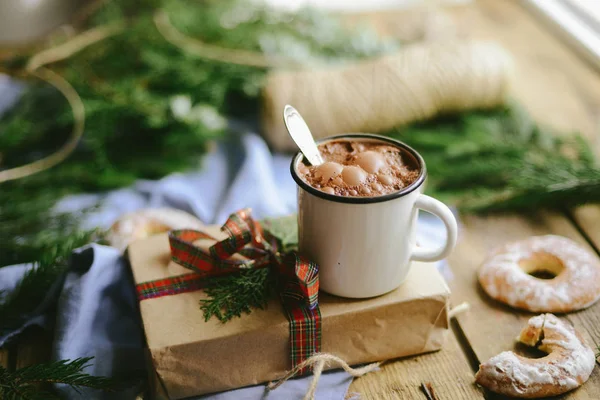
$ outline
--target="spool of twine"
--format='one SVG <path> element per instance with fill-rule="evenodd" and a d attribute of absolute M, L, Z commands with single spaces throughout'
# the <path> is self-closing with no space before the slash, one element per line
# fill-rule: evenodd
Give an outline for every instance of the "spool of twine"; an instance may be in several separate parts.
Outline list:
<path fill-rule="evenodd" d="M 357 132 L 383 132 L 404 124 L 434 117 L 442 113 L 456 112 L 498 106 L 506 101 L 513 68 L 512 59 L 504 49 L 494 43 L 474 41 L 447 42 L 415 44 L 408 46 L 399 53 L 350 65 L 312 70 L 275 70 L 269 73 L 263 91 L 263 130 L 266 138 L 276 150 L 292 151 L 296 149 L 287 132 L 282 117 L 282 110 L 286 104 L 292 105 L 302 114 L 316 139 L 338 134 Z"/>

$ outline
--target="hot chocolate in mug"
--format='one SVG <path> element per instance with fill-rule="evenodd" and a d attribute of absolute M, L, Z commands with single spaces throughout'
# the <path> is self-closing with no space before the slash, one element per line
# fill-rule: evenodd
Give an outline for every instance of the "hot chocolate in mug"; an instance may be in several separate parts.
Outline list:
<path fill-rule="evenodd" d="M 349 298 L 364 298 L 382 295 L 399 287 L 406 278 L 412 261 L 435 261 L 446 257 L 454 248 L 457 237 L 457 222 L 449 208 L 441 202 L 422 193 L 426 174 L 425 161 L 414 149 L 399 141 L 387 137 L 370 134 L 348 134 L 322 139 L 318 144 L 334 140 L 346 140 L 364 142 L 376 142 L 401 148 L 403 157 L 418 167 L 419 175 L 413 183 L 400 190 L 389 194 L 371 197 L 356 197 L 331 195 L 311 186 L 300 177 L 297 171 L 298 164 L 304 161 L 300 152 L 292 160 L 291 173 L 298 186 L 298 228 L 299 252 L 319 265 L 320 288 L 328 293 Z M 416 246 L 416 234 L 419 210 L 430 212 L 442 220 L 446 228 L 446 242 L 439 248 L 422 248 Z"/>

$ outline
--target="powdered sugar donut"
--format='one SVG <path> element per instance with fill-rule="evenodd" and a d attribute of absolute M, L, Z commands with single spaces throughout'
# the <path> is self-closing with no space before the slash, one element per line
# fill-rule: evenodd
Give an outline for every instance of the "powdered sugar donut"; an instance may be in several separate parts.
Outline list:
<path fill-rule="evenodd" d="M 165 232 L 176 229 L 202 229 L 204 225 L 201 221 L 194 216 L 190 214 L 180 210 L 168 208 L 143 209 L 124 215 L 115 222 L 110 229 L 107 236 L 108 241 L 111 246 L 124 250 L 131 242 L 159 233 Z"/>
<path fill-rule="evenodd" d="M 486 293 L 493 298 L 514 307 L 535 312 L 568 312 L 588 307 L 600 298 L 600 261 L 597 256 L 568 238 L 552 235 L 533 237 L 506 245 L 495 251 L 491 255 L 483 264 L 479 270 L 479 281 Z M 529 274 L 541 270 L 549 271 L 556 276 L 552 279 L 541 279 Z"/>
<path fill-rule="evenodd" d="M 560 320 L 552 314 L 543 314 L 530 319 L 518 338 L 520 342 L 530 346 L 535 346 L 549 355 L 536 359 L 525 358 L 510 351 L 503 352 L 491 358 L 480 366 L 475 378 L 476 382 L 494 392 L 509 396 L 524 398 L 535 398 L 558 395 L 574 389 L 582 385 L 590 376 L 595 365 L 595 356 L 593 350 L 587 346 L 579 333 L 570 325 Z"/>

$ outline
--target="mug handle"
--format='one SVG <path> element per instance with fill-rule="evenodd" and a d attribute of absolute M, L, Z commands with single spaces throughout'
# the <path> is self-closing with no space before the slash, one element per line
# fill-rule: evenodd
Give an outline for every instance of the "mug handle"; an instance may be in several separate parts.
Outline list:
<path fill-rule="evenodd" d="M 442 220 L 446 228 L 446 242 L 441 248 L 422 248 L 416 247 L 411 256 L 411 260 L 428 262 L 440 260 L 449 255 L 455 246 L 457 239 L 457 221 L 449 208 L 441 202 L 427 195 L 420 194 L 415 203 L 415 207 L 431 213 L 435 215 Z"/>

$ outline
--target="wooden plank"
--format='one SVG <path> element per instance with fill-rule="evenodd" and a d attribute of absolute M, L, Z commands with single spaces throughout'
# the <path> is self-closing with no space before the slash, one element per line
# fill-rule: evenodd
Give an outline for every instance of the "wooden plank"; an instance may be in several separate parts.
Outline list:
<path fill-rule="evenodd" d="M 600 139 L 595 139 L 600 127 L 600 76 L 594 69 L 579 58 L 573 49 L 553 36 L 545 26 L 523 9 L 517 0 L 478 0 L 474 5 L 450 10 L 457 23 L 458 35 L 498 41 L 514 55 L 516 72 L 512 88 L 513 95 L 530 111 L 535 119 L 565 133 L 579 131 L 598 145 Z M 490 217 L 484 218 L 466 217 L 460 245 L 450 261 L 455 278 L 451 283 L 455 304 L 464 300 L 469 301 L 473 308 L 471 312 L 459 317 L 459 327 L 464 333 L 478 361 L 483 361 L 500 352 L 514 348 L 514 339 L 532 314 L 516 311 L 496 303 L 485 297 L 477 283 L 475 273 L 478 266 L 490 249 L 507 241 L 536 234 L 556 233 L 574 238 L 582 243 L 586 242 L 568 220 L 558 214 L 546 214 L 526 219 L 515 216 Z M 597 306 L 589 310 L 568 317 L 592 344 L 599 339 L 597 315 L 599 310 Z M 564 397 L 575 399 L 599 399 L 600 377 L 596 370 L 590 381 L 581 389 Z M 391 390 L 377 391 L 369 386 L 370 392 L 365 393 L 367 398 L 394 398 Z M 396 371 L 383 369 L 382 385 L 400 379 Z M 585 208 L 587 213 L 600 213 L 600 208 L 594 206 Z M 580 211 L 576 209 L 574 218 L 579 222 L 583 220 Z M 595 226 L 600 230 L 600 223 Z M 429 365 L 425 368 L 435 368 Z"/>
<path fill-rule="evenodd" d="M 26 330 L 19 339 L 16 351 L 16 369 L 36 364 L 50 361 L 51 356 L 52 334 L 44 329 L 38 328 L 32 328 Z"/>
<path fill-rule="evenodd" d="M 420 388 L 423 383 L 430 383 L 440 400 L 453 399 L 483 399 L 483 394 L 474 383 L 473 373 L 454 335 L 450 332 L 443 349 L 437 352 L 391 361 L 383 365 L 380 370 L 354 380 L 349 389 L 347 397 L 352 398 L 353 393 L 360 393 L 360 398 L 369 399 L 427 399 Z"/>
<path fill-rule="evenodd" d="M 515 62 L 515 74 L 511 88 L 515 97 L 519 99 L 538 121 L 556 128 L 565 133 L 578 131 L 589 137 L 598 135 L 600 111 L 600 76 L 595 68 L 581 59 L 572 47 L 562 41 L 540 20 L 531 14 L 516 0 L 478 0 L 473 6 L 451 9 L 458 24 L 466 30 L 465 35 L 474 38 L 497 41 L 512 54 Z"/>
<path fill-rule="evenodd" d="M 600 207 L 593 205 L 588 205 L 577 208 L 573 213 L 574 219 L 580 228 L 589 239 L 596 249 L 596 250 L 600 251 Z"/>
<path fill-rule="evenodd" d="M 590 65 L 577 56 L 574 49 L 553 35 L 550 28 L 523 10 L 517 1 L 479 0 L 476 7 L 457 10 L 457 20 L 463 20 L 462 26 L 468 26 L 470 36 L 500 41 L 515 56 L 516 72 L 513 88 L 514 95 L 521 101 L 537 120 L 565 132 L 578 131 L 590 139 L 596 151 L 600 142 L 600 74 Z M 585 245 L 585 240 L 567 220 L 555 214 L 542 214 L 527 220 L 519 217 L 465 217 L 461 243 L 449 261 L 456 278 L 451 284 L 456 301 L 467 300 L 472 303 L 472 312 L 458 317 L 459 324 L 480 362 L 502 351 L 514 348 L 514 338 L 532 314 L 516 311 L 489 300 L 478 286 L 475 273 L 479 264 L 491 248 L 502 243 L 535 234 L 555 233 L 570 237 Z M 598 344 L 600 337 L 599 322 L 600 304 L 587 310 L 566 316 L 586 338 L 590 344 Z M 574 220 L 596 244 L 600 243 L 600 207 L 588 206 L 573 211 Z M 600 398 L 600 376 L 596 369 L 588 383 L 579 390 L 563 397 L 573 399 Z"/>
<path fill-rule="evenodd" d="M 5 368 L 9 368 L 9 358 L 10 360 L 9 349 L 7 348 L 0 348 L 0 366 L 1 366 Z"/>
<path fill-rule="evenodd" d="M 471 305 L 471 310 L 467 313 L 458 315 L 457 319 L 464 334 L 478 361 L 482 362 L 505 350 L 515 350 L 515 339 L 529 318 L 535 314 L 512 309 L 490 299 L 481 289 L 476 278 L 476 271 L 490 250 L 505 243 L 534 235 L 549 234 L 557 234 L 568 237 L 589 248 L 586 241 L 568 220 L 558 214 L 544 213 L 527 218 L 516 216 L 490 216 L 486 217 L 464 216 L 459 243 L 449 262 L 453 277 L 449 282 L 453 295 L 453 303 L 468 301 Z M 564 316 L 581 332 L 590 345 L 600 342 L 600 303 L 585 311 Z M 578 390 L 564 396 L 569 399 L 593 399 L 600 398 L 600 369 L 596 368 L 587 384 Z"/>
<path fill-rule="evenodd" d="M 556 1 L 550 2 L 543 0 L 522 0 L 523 4 L 527 5 L 532 12 L 535 13 L 545 20 L 544 22 L 551 27 L 556 34 L 561 36 L 562 39 L 569 42 L 573 48 L 577 49 L 582 57 L 586 57 L 590 62 L 596 64 L 600 68 L 600 39 L 596 28 L 594 19 L 589 17 L 588 12 L 565 1 Z"/>

